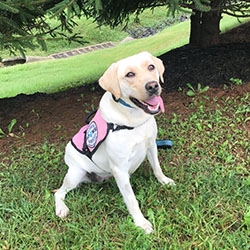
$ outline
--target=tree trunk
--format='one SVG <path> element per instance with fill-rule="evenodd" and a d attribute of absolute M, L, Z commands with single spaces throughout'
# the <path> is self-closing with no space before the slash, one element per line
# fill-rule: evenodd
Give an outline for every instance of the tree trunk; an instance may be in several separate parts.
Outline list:
<path fill-rule="evenodd" d="M 195 11 L 193 15 L 191 15 L 191 26 L 189 44 L 204 48 L 218 44 L 219 42 L 220 27 L 219 25 L 222 17 L 220 12 L 214 11 L 205 12 Z"/>
<path fill-rule="evenodd" d="M 212 11 L 204 13 L 203 12 L 202 19 L 202 25 L 200 34 L 200 46 L 204 48 L 219 44 L 220 27 L 221 13 L 215 12 L 216 11 Z"/>
<path fill-rule="evenodd" d="M 202 13 L 199 11 L 195 11 L 195 13 L 191 15 L 191 23 L 189 43 L 193 45 L 198 45 L 200 40 L 201 23 L 201 19 Z"/>

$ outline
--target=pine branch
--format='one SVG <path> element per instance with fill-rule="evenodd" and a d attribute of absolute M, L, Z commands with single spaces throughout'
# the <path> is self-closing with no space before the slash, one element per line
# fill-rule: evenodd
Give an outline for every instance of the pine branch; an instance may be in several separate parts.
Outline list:
<path fill-rule="evenodd" d="M 9 4 L 4 3 L 3 1 L 0 1 L 0 10 L 7 11 L 15 14 L 19 13 L 19 10 L 18 9 L 14 7 Z"/>

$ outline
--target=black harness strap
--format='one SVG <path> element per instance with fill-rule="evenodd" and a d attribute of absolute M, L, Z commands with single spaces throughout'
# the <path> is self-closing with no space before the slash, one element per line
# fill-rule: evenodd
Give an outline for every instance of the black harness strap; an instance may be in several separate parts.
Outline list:
<path fill-rule="evenodd" d="M 134 129 L 134 127 L 130 127 L 125 125 L 116 125 L 112 123 L 108 123 L 108 130 L 111 130 L 113 132 L 125 129 L 130 130 Z"/>
<path fill-rule="evenodd" d="M 97 109 L 89 113 L 85 119 L 85 123 L 88 124 L 90 123 L 90 118 L 96 114 L 97 113 Z"/>

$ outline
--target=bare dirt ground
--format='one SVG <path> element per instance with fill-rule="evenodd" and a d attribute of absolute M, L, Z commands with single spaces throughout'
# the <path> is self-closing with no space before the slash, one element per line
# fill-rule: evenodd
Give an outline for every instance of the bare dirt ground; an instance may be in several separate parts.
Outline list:
<path fill-rule="evenodd" d="M 250 93 L 250 22 L 221 36 L 221 44 L 215 47 L 203 50 L 186 46 L 169 52 L 160 57 L 164 62 L 166 69 L 164 76 L 164 80 L 162 97 L 164 99 L 166 112 L 165 115 L 170 117 L 174 112 L 185 116 L 189 112 L 188 105 L 192 99 L 186 95 L 187 83 L 189 83 L 196 88 L 198 82 L 211 88 L 205 93 L 212 101 L 212 97 L 233 96 L 243 96 L 246 92 Z M 44 94 L 37 94 L 29 96 L 21 95 L 14 98 L 0 100 L 0 127 L 6 134 L 0 141 L 0 152 L 11 152 L 11 150 L 23 145 L 34 145 L 48 141 L 52 143 L 61 143 L 65 144 L 78 130 L 85 122 L 85 118 L 88 113 L 98 106 L 99 101 L 104 91 L 95 83 L 60 93 L 48 95 Z M 8 131 L 8 126 L 13 119 L 18 120 L 9 135 Z M 242 80 L 243 85 L 239 86 L 233 85 L 230 78 Z M 213 105 L 212 102 L 207 105 Z"/>

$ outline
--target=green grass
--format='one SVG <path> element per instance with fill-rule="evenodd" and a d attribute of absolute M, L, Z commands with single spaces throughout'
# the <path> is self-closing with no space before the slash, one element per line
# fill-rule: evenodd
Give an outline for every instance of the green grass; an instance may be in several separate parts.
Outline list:
<path fill-rule="evenodd" d="M 28 94 L 32 94 L 38 92 L 48 93 L 57 92 L 65 89 L 82 85 L 87 83 L 91 83 L 99 79 L 99 78 L 111 63 L 127 56 L 146 50 L 157 56 L 162 54 L 170 50 L 184 45 L 188 43 L 189 35 L 189 22 L 183 22 L 167 28 L 154 36 L 136 40 L 121 44 L 113 48 L 96 51 L 86 54 L 65 59 L 45 61 L 21 65 L 1 69 L 0 80 L 0 98 L 13 97 L 21 93 Z M 227 27 L 233 27 L 239 24 L 237 19 L 230 17 L 223 17 L 221 24 L 224 30 Z"/>
<path fill-rule="evenodd" d="M 173 148 L 166 151 L 160 150 L 159 154 L 162 167 L 165 174 L 176 181 L 176 187 L 161 186 L 157 181 L 150 170 L 147 161 L 141 167 L 131 178 L 132 185 L 144 213 L 154 225 L 155 233 L 146 236 L 143 231 L 135 227 L 113 179 L 101 185 L 84 185 L 68 194 L 67 199 L 71 214 L 65 219 L 56 218 L 54 211 L 54 203 L 53 196 L 49 191 L 58 188 L 67 169 L 63 161 L 64 146 L 59 142 L 50 143 L 49 138 L 44 138 L 44 142 L 40 145 L 29 145 L 13 149 L 10 154 L 0 152 L 0 193 L 1 197 L 0 214 L 0 248 L 5 249 L 147 249 L 197 249 L 201 250 L 214 249 L 236 249 L 247 250 L 250 246 L 249 238 L 250 232 L 245 220 L 250 204 L 250 181 L 249 177 L 250 155 L 250 144 L 248 135 L 250 108 L 250 94 L 236 97 L 208 98 L 205 92 L 191 98 L 185 114 L 173 114 L 168 118 L 164 115 L 157 116 L 159 131 L 159 139 L 168 138 L 173 140 L 174 144 Z"/>

